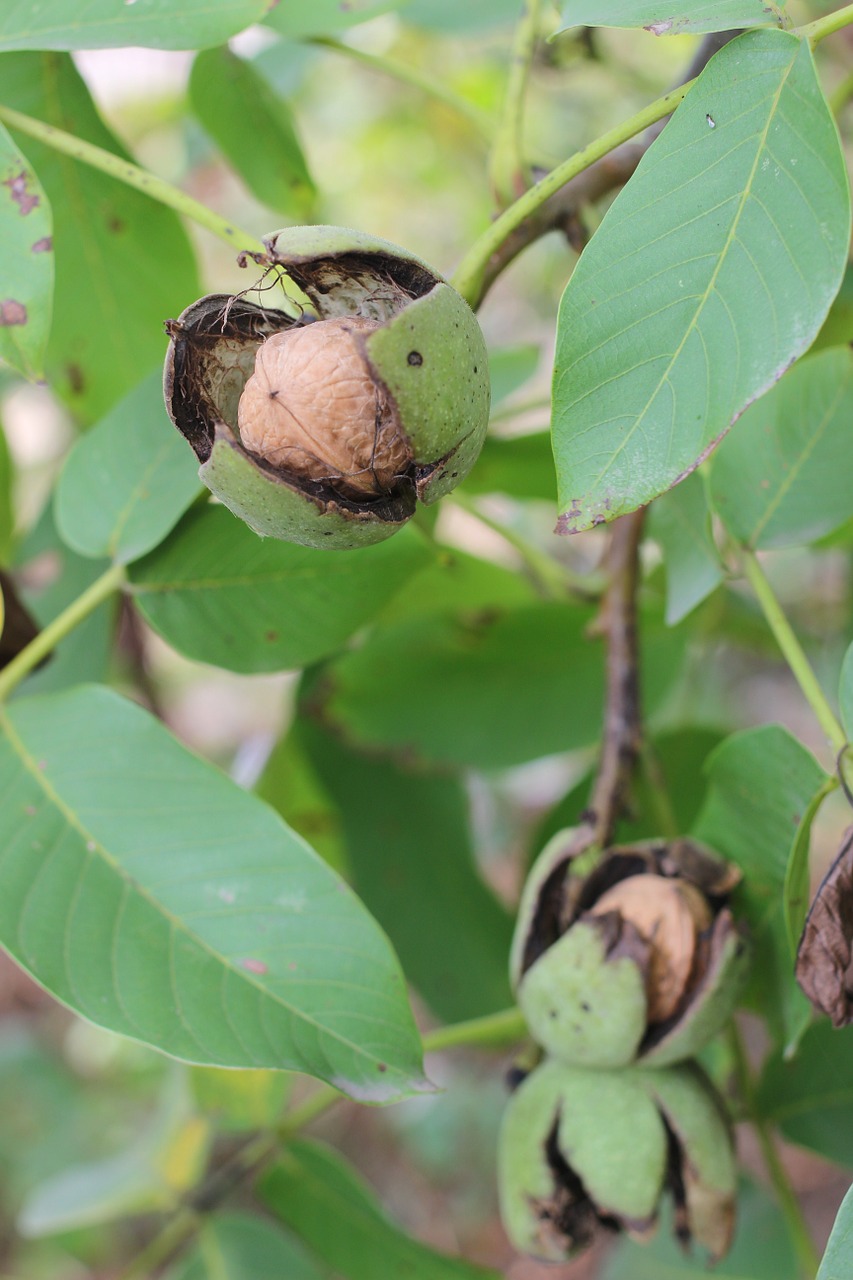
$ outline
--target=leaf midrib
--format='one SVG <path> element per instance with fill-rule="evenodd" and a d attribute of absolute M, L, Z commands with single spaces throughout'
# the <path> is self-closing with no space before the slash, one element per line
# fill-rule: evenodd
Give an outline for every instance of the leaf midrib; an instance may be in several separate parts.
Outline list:
<path fill-rule="evenodd" d="M 52 805 L 86 844 L 94 844 L 94 850 L 85 849 L 89 856 L 100 854 L 110 870 L 135 891 L 169 922 L 171 927 L 185 936 L 226 970 L 294 1017 L 312 1026 L 320 1033 L 338 1042 L 367 1061 L 376 1064 L 379 1060 L 334 1030 L 325 1026 L 307 1013 L 297 1009 L 213 949 L 211 945 L 186 926 L 181 917 L 176 916 L 123 868 L 121 863 L 113 856 L 96 836 L 84 826 L 41 770 L 5 711 L 0 711 L 0 724 L 23 766 Z M 400 1068 L 392 1068 L 389 1063 L 389 1069 L 399 1076 Z"/>
<path fill-rule="evenodd" d="M 670 375 L 715 288 L 717 279 L 727 258 L 750 195 L 760 159 L 765 149 L 770 126 L 777 113 L 780 99 L 800 52 L 799 41 L 788 66 L 773 97 L 765 125 L 761 133 L 752 167 L 725 241 L 710 279 L 692 318 L 658 382 L 624 439 L 614 451 L 604 469 L 600 472 L 596 482 L 596 487 L 602 483 L 641 426 L 647 414 Z"/>

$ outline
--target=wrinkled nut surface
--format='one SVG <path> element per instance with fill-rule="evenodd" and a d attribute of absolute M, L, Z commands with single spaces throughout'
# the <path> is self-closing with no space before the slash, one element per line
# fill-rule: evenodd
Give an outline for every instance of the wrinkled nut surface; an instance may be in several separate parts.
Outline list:
<path fill-rule="evenodd" d="M 272 335 L 257 350 L 254 372 L 245 385 L 238 407 L 238 428 L 243 446 L 266 461 L 304 479 L 328 482 L 344 495 L 363 499 L 389 492 L 411 462 L 410 452 L 383 387 L 372 378 L 363 350 L 363 338 L 380 327 L 376 321 L 358 317 L 320 321 Z"/>
<path fill-rule="evenodd" d="M 645 982 L 648 1004 L 647 1016 L 649 1023 L 663 1022 L 676 1012 L 689 982 L 695 961 L 698 935 L 711 925 L 712 919 L 708 904 L 698 889 L 688 883 L 642 873 L 623 880 L 603 894 L 591 909 L 590 914 L 599 916 L 614 911 L 633 924 L 651 949 Z"/>
<path fill-rule="evenodd" d="M 165 323 L 170 340 L 164 368 L 164 395 L 168 413 L 197 456 L 200 479 L 218 499 L 259 534 L 323 549 L 350 550 L 380 542 L 398 532 L 422 505 L 436 504 L 464 480 L 477 460 L 489 425 L 489 356 L 476 318 L 461 294 L 415 254 L 367 233 L 325 224 L 286 228 L 264 237 L 265 254 L 240 255 L 243 266 L 252 261 L 291 280 L 308 299 L 301 310 L 263 306 L 238 295 L 208 294 Z"/>

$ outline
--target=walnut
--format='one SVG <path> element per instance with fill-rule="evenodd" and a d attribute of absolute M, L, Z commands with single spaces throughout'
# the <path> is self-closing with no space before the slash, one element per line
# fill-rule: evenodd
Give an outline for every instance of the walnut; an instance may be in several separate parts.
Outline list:
<path fill-rule="evenodd" d="M 634 926 L 651 948 L 646 983 L 649 1024 L 663 1022 L 675 1013 L 689 982 L 693 968 L 699 934 L 711 926 L 711 911 L 705 898 L 696 887 L 686 882 L 649 874 L 639 874 L 622 880 L 602 895 L 590 911 L 594 916 L 616 911 Z"/>
<path fill-rule="evenodd" d="M 248 379 L 238 406 L 238 427 L 243 447 L 267 462 L 303 480 L 328 482 L 346 497 L 363 500 L 389 493 L 412 460 L 406 439 L 399 430 L 396 414 L 383 385 L 372 377 L 363 339 L 379 327 L 377 321 L 356 317 L 320 321 L 271 335 L 258 349 L 253 376 Z"/>

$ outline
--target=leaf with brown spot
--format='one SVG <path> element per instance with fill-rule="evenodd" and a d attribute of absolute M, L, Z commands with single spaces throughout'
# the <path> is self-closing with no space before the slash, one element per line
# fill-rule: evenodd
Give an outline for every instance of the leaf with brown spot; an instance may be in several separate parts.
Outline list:
<path fill-rule="evenodd" d="M 795 972 L 799 985 L 816 1008 L 830 1017 L 835 1027 L 847 1026 L 853 1021 L 853 826 L 845 834 L 840 851 L 820 886 L 807 916 L 797 955 Z"/>
<path fill-rule="evenodd" d="M 52 220 L 50 205 L 36 174 L 7 131 L 0 125 L 0 271 L 5 297 L 0 300 L 0 358 L 31 380 L 43 376 L 43 363 L 50 326 L 53 301 L 53 255 L 42 253 L 33 258 L 35 243 L 51 244 Z"/>
<path fill-rule="evenodd" d="M 47 197 L 27 218 L 20 217 L 5 188 L 0 185 L 0 207 L 7 206 L 22 237 L 21 267 L 29 278 L 55 269 L 54 313 L 44 363 L 45 374 L 57 394 L 81 423 L 97 421 L 163 360 L 162 320 L 177 313 L 200 292 L 189 241 L 177 215 L 141 193 L 56 151 L 40 141 L 20 136 L 19 140 L 38 175 Z M 0 56 L 4 104 L 75 135 L 129 161 L 130 156 L 100 119 L 86 86 L 69 56 L 56 53 L 5 53 Z M 50 203 L 62 212 L 54 230 L 37 222 Z M 19 287 L 11 290 L 0 270 L 3 295 L 27 300 Z M 53 252 L 34 252 L 34 245 L 53 233 Z M 0 179 L 22 170 L 20 162 L 13 171 L 0 164 Z M 116 218 L 125 226 L 120 235 L 108 230 Z"/>

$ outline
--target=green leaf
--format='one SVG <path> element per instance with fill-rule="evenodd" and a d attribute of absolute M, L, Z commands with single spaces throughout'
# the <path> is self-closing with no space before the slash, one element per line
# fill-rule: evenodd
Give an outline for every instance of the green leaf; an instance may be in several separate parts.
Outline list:
<path fill-rule="evenodd" d="M 63 544 L 55 528 L 52 507 L 48 505 L 37 523 L 17 549 L 14 563 L 39 585 L 20 593 L 27 607 L 42 627 L 49 623 L 82 594 L 108 567 L 108 563 L 80 557 Z M 43 667 L 27 677 L 25 694 L 55 692 L 86 681 L 105 680 L 109 664 L 117 601 L 111 600 L 104 603 L 65 637 Z"/>
<path fill-rule="evenodd" d="M 274 808 L 291 828 L 301 835 L 324 860 L 345 878 L 350 879 L 339 813 L 307 757 L 295 732 L 289 731 L 276 744 L 254 789 L 256 794 Z"/>
<path fill-rule="evenodd" d="M 190 243 L 175 213 L 116 180 L 27 137 L 26 150 L 53 208 L 60 211 L 54 233 L 56 279 L 53 323 L 47 349 L 46 372 L 52 386 L 78 417 L 92 422 L 162 362 L 164 350 L 163 321 L 177 314 L 201 292 Z M 99 117 L 84 83 L 67 54 L 19 54 L 0 55 L 3 103 L 74 134 L 120 156 L 130 158 Z"/>
<path fill-rule="evenodd" d="M 224 47 L 201 52 L 194 61 L 189 82 L 190 103 L 203 126 L 258 200 L 274 209 L 299 219 L 310 220 L 316 191 L 301 148 L 288 104 L 249 63 Z"/>
<path fill-rule="evenodd" d="M 0 744 L 0 792 L 7 797 L 0 820 L 4 892 L 0 906 L 0 939 L 18 962 L 59 999 L 91 1021 L 179 1058 L 204 1065 L 303 1070 L 366 1102 L 390 1101 L 420 1088 L 420 1041 L 406 1001 L 403 978 L 387 939 L 347 887 L 270 809 L 184 749 L 144 710 L 101 687 L 83 687 L 64 694 L 18 701 L 1 718 L 6 735 Z"/>
<path fill-rule="evenodd" d="M 200 491 L 196 462 L 186 443 L 169 421 L 163 403 L 161 374 L 153 372 L 75 445 L 65 463 L 55 494 L 55 519 L 64 542 L 85 557 L 108 557 L 121 563 L 136 559 L 160 543 Z"/>
<path fill-rule="evenodd" d="M 845 345 L 853 341 L 853 267 L 848 265 L 843 278 L 840 290 L 832 305 L 825 321 L 811 349 L 811 354 L 828 347 Z"/>
<path fill-rule="evenodd" d="M 405 529 L 387 541 L 364 549 L 335 553 L 260 538 L 222 506 L 191 509 L 166 541 L 130 569 L 135 599 L 144 617 L 168 642 L 188 657 L 245 673 L 301 667 L 337 651 L 351 635 L 373 617 L 410 576 L 429 563 L 431 553 L 425 540 L 413 529 Z"/>
<path fill-rule="evenodd" d="M 284 1107 L 294 1078 L 285 1072 L 266 1069 L 232 1071 L 225 1068 L 195 1066 L 190 1068 L 189 1082 L 196 1105 L 214 1119 L 218 1131 L 256 1130 L 273 1128 L 282 1118 Z"/>
<path fill-rule="evenodd" d="M 0 293 L 0 358 L 30 379 L 42 378 L 45 352 L 50 328 L 54 285 L 53 224 L 51 207 L 36 173 L 4 127 L 0 124 Z"/>
<path fill-rule="evenodd" d="M 356 746 L 387 749 L 407 761 L 488 769 L 503 768 L 545 755 L 591 745 L 599 737 L 604 691 L 603 648 L 587 634 L 595 612 L 587 607 L 549 602 L 513 609 L 490 608 L 455 615 L 439 614 L 410 618 L 375 630 L 362 646 L 331 663 L 316 706 L 325 721 Z M 653 705 L 676 676 L 682 643 L 680 635 L 651 628 L 646 640 L 647 701 Z"/>
<path fill-rule="evenodd" d="M 197 1243 L 166 1275 L 164 1280 L 271 1280 L 274 1276 L 284 1280 L 327 1280 L 327 1270 L 312 1259 L 303 1246 L 266 1219 L 246 1213 L 229 1212 L 206 1217 Z"/>
<path fill-rule="evenodd" d="M 788 926 L 802 907 L 802 901 L 785 902 L 785 891 L 801 893 L 798 872 L 787 872 L 792 856 L 799 862 L 803 856 L 801 829 L 812 821 L 814 801 L 827 781 L 827 776 L 810 753 L 782 727 L 772 725 L 731 735 L 713 754 L 708 764 L 709 792 L 704 808 L 697 821 L 694 834 L 740 866 L 745 878 L 735 898 L 751 929 L 755 955 L 748 994 L 750 1005 L 767 1018 L 775 1035 L 786 1042 L 795 1036 L 808 1014 L 807 1002 L 794 981 Z"/>
<path fill-rule="evenodd" d="M 504 609 L 537 603 L 538 598 L 535 588 L 518 573 L 455 548 L 437 545 L 435 558 L 426 568 L 407 582 L 382 611 L 380 622 L 387 623 L 441 612 L 450 613 L 461 610 L 469 614 L 496 608 Z"/>
<path fill-rule="evenodd" d="M 561 30 L 580 25 L 612 27 L 643 27 L 658 36 L 721 31 L 731 29 L 773 25 L 782 27 L 787 25 L 784 0 L 777 4 L 762 0 L 702 0 L 682 5 L 662 3 L 651 0 L 563 0 Z"/>
<path fill-rule="evenodd" d="M 846 1280 L 853 1272 L 853 1187 L 846 1195 L 839 1209 L 818 1273 L 816 1280 Z"/>
<path fill-rule="evenodd" d="M 41 0 L 36 6 L 29 0 L 6 0 L 0 22 L 0 50 L 68 50 L 139 46 L 167 49 L 196 49 L 220 43 L 262 18 L 271 0 L 218 0 L 214 5 L 208 0 L 133 0 L 132 8 L 126 0 L 120 5 L 114 0 L 87 0 L 87 4 L 69 6 L 68 0 Z"/>
<path fill-rule="evenodd" d="M 274 6 L 264 19 L 265 24 L 281 34 L 291 38 L 334 33 L 402 7 L 407 0 L 347 0 L 347 4 L 341 4 L 339 0 L 311 0 L 310 4 L 285 3 Z"/>
<path fill-rule="evenodd" d="M 730 533 L 741 543 L 755 549 L 805 545 L 825 536 L 853 517 L 853 494 L 838 460 L 847 450 L 853 405 L 853 352 L 845 348 L 831 348 L 798 363 L 770 392 L 746 410 L 735 432 L 725 440 L 713 460 L 710 485 L 713 504 Z"/>
<path fill-rule="evenodd" d="M 757 1100 L 760 1112 L 767 1120 L 779 1126 L 786 1138 L 831 1160 L 853 1168 L 853 1028 L 835 1030 L 827 1018 L 821 1018 L 810 1026 L 800 1041 L 795 1055 L 788 1059 L 778 1051 L 767 1060 L 760 1081 Z"/>
<path fill-rule="evenodd" d="M 551 502 L 555 501 L 556 487 L 553 452 L 549 433 L 542 431 L 514 437 L 488 436 L 475 466 L 463 485 L 465 490 L 472 493 L 485 493 L 502 492 L 521 499 L 540 499 Z"/>
<path fill-rule="evenodd" d="M 851 644 L 845 653 L 840 674 L 839 700 L 841 717 L 845 734 L 848 740 L 853 740 L 853 644 Z"/>
<path fill-rule="evenodd" d="M 146 1118 L 145 1127 L 131 1144 L 115 1155 L 83 1164 L 75 1163 L 36 1186 L 23 1203 L 18 1222 L 22 1235 L 36 1237 L 114 1221 L 120 1218 L 174 1208 L 179 1194 L 200 1175 L 207 1153 L 209 1134 L 207 1125 L 192 1115 L 183 1081 L 174 1074 L 168 1077 L 155 1113 Z M 189 1159 L 179 1161 L 182 1175 L 192 1175 L 187 1183 L 182 1176 L 178 1187 L 170 1175 L 178 1152 Z"/>
<path fill-rule="evenodd" d="M 457 1021 L 505 1008 L 511 1002 L 507 966 L 512 930 L 511 917 L 487 888 L 475 867 L 469 826 L 468 797 L 460 779 L 422 774 L 348 749 L 318 726 L 303 724 L 299 735 L 318 775 L 340 814 L 348 861 L 358 895 L 388 933 L 409 978 L 437 1016 L 446 1021 Z"/>
<path fill-rule="evenodd" d="M 371 1190 L 342 1158 L 319 1142 L 297 1141 L 290 1144 L 277 1164 L 263 1177 L 259 1188 L 263 1200 L 305 1243 L 337 1273 L 351 1280 L 439 1280 L 498 1280 L 497 1273 L 436 1252 L 407 1236 L 384 1216 Z"/>
<path fill-rule="evenodd" d="M 783 906 L 790 957 L 795 961 L 810 902 L 810 867 L 809 862 L 811 831 L 814 820 L 826 796 L 834 787 L 834 780 L 827 778 L 824 784 L 811 798 L 806 808 L 799 826 L 787 865 L 783 889 Z"/>
<path fill-rule="evenodd" d="M 689 1255 L 676 1243 L 664 1220 L 651 1244 L 639 1244 L 623 1240 L 607 1259 L 600 1280 L 708 1280 L 709 1276 L 746 1280 L 800 1280 L 801 1272 L 790 1244 L 790 1239 L 783 1215 L 768 1193 L 756 1185 L 741 1186 L 738 1198 L 737 1225 L 732 1251 L 710 1271 L 704 1258 Z"/>
<path fill-rule="evenodd" d="M 493 409 L 527 382 L 537 370 L 541 354 L 541 348 L 535 343 L 526 343 L 494 349 L 489 354 L 489 370 L 491 386 L 491 403 Z"/>
<path fill-rule="evenodd" d="M 696 467 L 747 405 L 768 389 L 812 342 L 838 289 L 846 263 L 850 229 L 848 181 L 834 121 L 821 92 L 808 42 L 776 30 L 741 35 L 714 56 L 607 214 L 572 275 L 560 306 L 553 400 L 553 427 L 562 533 L 572 533 L 631 510 L 659 495 Z"/>
<path fill-rule="evenodd" d="M 724 569 L 713 538 L 704 480 L 699 474 L 693 474 L 671 491 L 661 496 L 651 508 L 648 532 L 659 544 L 663 553 L 667 579 L 666 620 L 669 625 L 676 624 L 712 593 L 724 578 Z"/>

